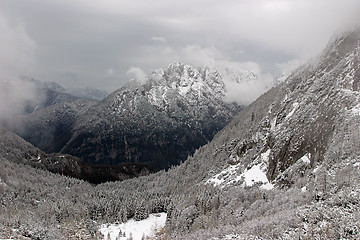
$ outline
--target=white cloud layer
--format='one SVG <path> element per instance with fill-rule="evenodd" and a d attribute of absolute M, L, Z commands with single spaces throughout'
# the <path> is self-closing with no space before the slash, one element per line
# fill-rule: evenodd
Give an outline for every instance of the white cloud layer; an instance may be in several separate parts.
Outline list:
<path fill-rule="evenodd" d="M 35 67 L 35 43 L 29 38 L 22 25 L 17 23 L 11 24 L 4 18 L 0 11 L 0 42 L 1 46 L 0 57 L 0 119 L 6 118 L 23 111 L 24 103 L 36 99 L 32 85 L 21 81 L 19 77 L 28 73 Z"/>
<path fill-rule="evenodd" d="M 137 67 L 132 67 L 125 73 L 132 79 L 133 79 L 137 80 L 141 82 L 145 82 L 146 80 L 146 76 L 145 72 L 141 69 Z"/>
<path fill-rule="evenodd" d="M 359 22 L 360 0 L 354 0 L 236 0 L 219 1 L 215 0 L 163 0 L 151 1 L 143 0 L 131 1 L 105 0 L 101 1 L 93 0 L 31 0 L 1 0 L 0 7 L 3 12 L 3 18 L 8 21 L 18 37 L 22 35 L 21 31 L 26 32 L 25 36 L 36 46 L 38 68 L 27 73 L 39 79 L 56 81 L 66 86 L 77 87 L 89 86 L 115 90 L 129 80 L 128 71 L 133 65 L 148 73 L 173 61 L 181 61 L 187 64 L 202 65 L 211 61 L 235 63 L 255 62 L 263 76 L 280 74 L 279 65 L 294 61 L 304 61 L 319 53 L 334 32 Z M 115 71 L 111 74 L 104 74 L 110 65 Z M 1 49 L 6 49 L 8 42 L 0 42 Z M 15 31 L 17 22 L 24 23 Z M 15 40 L 10 49 L 17 49 Z M 9 62 L 14 62 L 9 58 L 3 58 Z M 25 49 L 32 49 L 26 45 L 24 39 Z"/>
<path fill-rule="evenodd" d="M 149 40 L 156 42 L 165 43 L 168 41 L 163 37 L 154 37 L 156 36 L 150 38 L 152 39 Z"/>

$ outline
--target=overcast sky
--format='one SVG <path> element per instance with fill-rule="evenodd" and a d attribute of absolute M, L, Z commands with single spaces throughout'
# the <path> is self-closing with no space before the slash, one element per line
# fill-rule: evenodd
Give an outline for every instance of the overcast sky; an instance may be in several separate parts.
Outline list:
<path fill-rule="evenodd" d="M 296 63 L 304 61 L 318 54 L 334 33 L 359 20 L 359 0 L 183 0 L 56 0 L 0 0 L 0 65 L 1 86 L 17 76 L 24 75 L 47 81 L 55 81 L 66 87 L 82 87 L 89 86 L 111 91 L 120 87 L 132 77 L 142 77 L 155 69 L 166 66 L 171 62 L 178 60 L 191 65 L 200 66 L 211 63 L 218 63 L 241 67 L 252 66 L 264 75 L 277 73 Z"/>

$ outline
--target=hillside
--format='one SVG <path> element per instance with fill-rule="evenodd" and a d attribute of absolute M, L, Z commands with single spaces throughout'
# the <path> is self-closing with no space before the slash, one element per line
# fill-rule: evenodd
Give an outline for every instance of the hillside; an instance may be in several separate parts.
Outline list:
<path fill-rule="evenodd" d="M 359 145 L 360 141 L 359 126 L 359 97 L 358 84 L 360 80 L 359 69 L 359 41 L 360 31 L 356 30 L 335 37 L 319 58 L 299 68 L 282 84 L 266 93 L 245 109 L 207 145 L 199 149 L 193 157 L 188 159 L 179 171 L 184 175 L 190 176 L 196 172 L 195 182 L 200 182 L 208 187 L 200 193 L 193 193 L 194 198 L 188 197 L 179 196 L 179 200 L 174 201 L 175 210 L 170 213 L 170 219 L 167 226 L 176 235 L 181 235 L 185 232 L 195 232 L 191 236 L 196 239 L 204 239 L 219 232 L 255 234 L 266 239 L 317 238 L 346 238 L 355 239 L 360 220 L 358 217 L 359 209 L 357 205 L 360 199 L 358 184 L 360 180 L 359 169 Z M 187 227 L 178 222 L 188 223 Z M 211 230 L 215 225 L 219 230 Z"/>
<path fill-rule="evenodd" d="M 97 239 L 95 230 L 105 223 L 123 222 L 132 218 L 139 220 L 144 219 L 151 213 L 167 212 L 166 234 L 172 239 L 358 239 L 360 222 L 360 176 L 359 172 L 360 162 L 360 116 L 359 71 L 360 29 L 337 35 L 332 39 L 320 57 L 294 71 L 285 82 L 267 92 L 243 110 L 222 130 L 214 136 L 213 140 L 198 150 L 179 166 L 144 177 L 118 182 L 110 182 L 91 187 L 86 183 L 66 178 L 41 171 L 28 170 L 30 174 L 47 175 L 38 187 L 29 187 L 32 181 L 23 170 L 18 175 L 14 173 L 15 164 L 1 159 L 6 168 L 2 169 L 3 199 L 12 199 L 2 202 L 3 217 L 0 222 L 2 237 L 10 237 L 10 229 L 14 229 L 23 236 L 30 231 L 42 233 L 41 238 L 47 239 L 73 233 L 85 239 Z M 50 200 L 59 204 L 59 214 L 46 204 L 48 195 L 41 196 L 42 189 L 51 189 L 57 197 L 65 189 L 69 190 L 58 200 Z M 20 201 L 30 197 L 36 201 Z M 45 185 L 47 178 L 54 180 Z M 40 225 L 46 232 L 37 230 Z M 40 207 L 46 207 L 43 215 Z M 25 212 L 18 209 L 30 209 Z M 19 179 L 25 183 L 20 185 Z M 31 220 L 34 224 L 26 224 Z"/>
<path fill-rule="evenodd" d="M 126 179 L 147 175 L 153 171 L 142 164 L 133 165 L 119 164 L 121 165 L 110 167 L 111 166 L 93 165 L 84 163 L 81 159 L 67 154 L 55 153 L 48 154 L 11 132 L 4 128 L 0 127 L 0 157 L 14 163 L 26 165 L 70 177 L 85 180 L 91 183 L 95 183 L 97 184 L 109 181 L 125 180 Z"/>

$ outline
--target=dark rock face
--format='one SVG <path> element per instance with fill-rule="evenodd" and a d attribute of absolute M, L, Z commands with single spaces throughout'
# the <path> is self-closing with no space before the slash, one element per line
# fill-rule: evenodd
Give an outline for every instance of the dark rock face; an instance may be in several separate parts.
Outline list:
<path fill-rule="evenodd" d="M 80 157 L 86 162 L 97 164 L 115 165 L 121 162 L 136 163 L 144 163 L 157 169 L 167 168 L 173 165 L 177 165 L 200 146 L 205 144 L 239 112 L 242 107 L 236 104 L 226 103 L 223 99 L 226 94 L 225 87 L 220 75 L 215 71 L 211 71 L 207 69 L 196 69 L 180 63 L 173 63 L 166 70 L 161 69 L 153 73 L 145 83 L 135 81 L 131 82 L 88 110 L 79 118 L 74 126 L 71 140 L 60 151 Z"/>

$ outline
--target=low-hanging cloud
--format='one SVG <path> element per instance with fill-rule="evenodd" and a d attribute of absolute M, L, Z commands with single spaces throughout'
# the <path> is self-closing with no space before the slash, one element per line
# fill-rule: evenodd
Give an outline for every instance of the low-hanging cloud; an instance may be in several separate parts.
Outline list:
<path fill-rule="evenodd" d="M 239 83 L 230 80 L 225 78 L 224 80 L 227 91 L 227 94 L 224 101 L 231 102 L 236 102 L 243 105 L 247 105 L 255 100 L 262 94 L 271 88 L 273 84 L 273 76 L 269 74 L 261 75 L 256 80 L 250 81 L 246 81 Z"/>
<path fill-rule="evenodd" d="M 132 67 L 128 70 L 127 70 L 126 74 L 132 79 L 133 79 L 137 80 L 141 82 L 145 82 L 147 78 L 146 75 L 146 73 L 141 69 L 137 67 Z"/>
<path fill-rule="evenodd" d="M 131 66 L 136 66 L 147 73 L 177 60 L 197 66 L 202 66 L 204 62 L 224 60 L 237 63 L 254 62 L 260 66 L 263 75 L 280 70 L 274 63 L 285 63 L 294 59 L 304 61 L 320 52 L 334 31 L 348 24 L 359 22 L 360 0 L 262 0 L 244 1 L 190 0 L 176 1 L 160 0 L 151 2 L 146 0 L 132 1 L 105 0 L 101 1 L 89 0 L 56 0 L 52 1 L 34 0 L 1 0 L 0 7 L 12 19 L 19 19 L 26 27 L 26 31 L 37 48 L 38 71 L 30 73 L 30 77 L 46 80 L 56 81 L 67 87 L 91 86 L 103 88 L 109 91 L 117 89 L 128 80 L 128 71 Z M 77 81 L 65 80 L 64 72 L 73 72 L 77 77 Z M 110 65 L 115 71 L 110 77 L 106 72 Z M 142 74 L 137 74 L 140 79 Z"/>
<path fill-rule="evenodd" d="M 110 68 L 106 71 L 105 76 L 106 77 L 110 77 L 114 75 L 114 69 L 112 68 Z"/>
<path fill-rule="evenodd" d="M 162 43 L 166 43 L 167 42 L 166 38 L 162 37 L 161 37 L 153 36 L 155 37 L 151 37 L 150 40 L 156 42 Z"/>
<path fill-rule="evenodd" d="M 36 100 L 37 98 L 34 87 L 31 83 L 22 81 L 19 76 L 28 72 L 35 65 L 35 46 L 33 41 L 29 37 L 21 24 L 10 25 L 5 17 L 0 13 L 0 42 L 1 46 L 0 59 L 0 119 L 11 118 L 14 114 L 18 114 L 22 112 L 26 104 Z"/>
<path fill-rule="evenodd" d="M 178 60 L 186 64 L 192 65 L 196 67 L 206 67 L 219 72 L 223 79 L 227 93 L 225 99 L 228 102 L 236 102 L 240 104 L 247 105 L 253 101 L 263 93 L 274 85 L 274 76 L 271 74 L 263 72 L 259 64 L 250 61 L 246 62 L 242 62 L 231 59 L 231 56 L 226 55 L 214 46 L 210 47 L 205 47 L 198 45 L 190 45 L 177 49 L 175 48 L 163 53 L 164 62 L 168 62 L 174 60 Z M 290 69 L 290 64 L 286 65 L 288 70 Z"/>
<path fill-rule="evenodd" d="M 243 105 L 247 105 L 249 104 L 274 85 L 274 79 L 273 75 L 267 73 L 263 73 L 260 67 L 257 63 L 253 62 L 237 62 L 225 60 L 215 61 L 215 68 L 217 68 L 221 75 L 225 84 L 226 92 L 225 101 L 230 102 L 236 102 Z"/>

